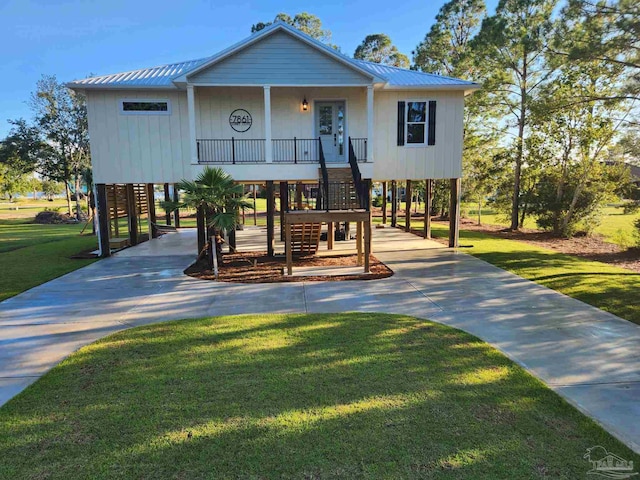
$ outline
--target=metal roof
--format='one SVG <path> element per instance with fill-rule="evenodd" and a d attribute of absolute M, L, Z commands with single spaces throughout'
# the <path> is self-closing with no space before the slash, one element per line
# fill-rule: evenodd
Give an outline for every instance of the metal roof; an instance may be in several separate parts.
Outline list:
<path fill-rule="evenodd" d="M 202 59 L 186 61 L 121 73 L 93 77 L 74 81 L 66 85 L 73 88 L 176 88 L 178 82 L 186 82 L 186 76 L 208 66 L 278 30 L 284 30 L 341 61 L 350 65 L 354 69 L 373 76 L 375 82 L 382 81 L 385 88 L 415 88 L 419 89 L 448 88 L 470 90 L 480 87 L 475 83 L 453 78 L 353 59 L 323 44 L 317 40 L 282 22 L 275 23 L 215 55 Z"/>
<path fill-rule="evenodd" d="M 145 87 L 176 88 L 172 81 L 176 77 L 196 68 L 209 59 L 207 57 L 202 59 L 186 61 L 125 72 L 92 77 L 74 81 L 67 84 L 67 86 L 79 88 L 88 87 Z"/>
<path fill-rule="evenodd" d="M 457 86 L 473 88 L 479 84 L 455 78 L 449 77 L 396 67 L 355 59 L 350 60 L 373 74 L 386 80 L 388 86 L 394 86 L 407 87 L 414 86 L 418 87 L 425 86 Z"/>

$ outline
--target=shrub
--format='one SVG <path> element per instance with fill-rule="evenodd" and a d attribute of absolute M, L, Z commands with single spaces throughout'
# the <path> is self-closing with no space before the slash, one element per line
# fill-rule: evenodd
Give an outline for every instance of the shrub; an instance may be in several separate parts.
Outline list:
<path fill-rule="evenodd" d="M 77 223 L 77 220 L 67 214 L 62 214 L 56 211 L 50 210 L 45 210 L 37 214 L 35 218 L 34 223 L 39 224 L 68 224 Z"/>

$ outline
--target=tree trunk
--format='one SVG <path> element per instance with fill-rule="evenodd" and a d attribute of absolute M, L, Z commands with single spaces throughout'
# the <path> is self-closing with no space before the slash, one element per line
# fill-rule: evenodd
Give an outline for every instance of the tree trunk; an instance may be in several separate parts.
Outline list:
<path fill-rule="evenodd" d="M 71 196 L 70 190 L 69 186 L 68 181 L 65 180 L 64 185 L 65 183 L 65 190 L 67 206 L 67 213 L 70 217 L 72 215 Z"/>
<path fill-rule="evenodd" d="M 520 189 L 521 173 L 521 169 L 523 161 L 524 151 L 524 134 L 526 122 L 527 96 L 527 89 L 526 85 L 527 79 L 527 68 L 528 54 L 525 47 L 523 51 L 523 56 L 522 81 L 520 91 L 520 114 L 518 120 L 518 136 L 517 153 L 515 165 L 514 180 L 514 189 L 512 203 L 511 230 L 517 230 L 519 225 Z"/>
<path fill-rule="evenodd" d="M 80 177 L 76 170 L 75 177 L 75 184 L 76 206 L 76 220 L 80 220 L 82 216 L 82 205 L 80 197 L 81 190 L 81 186 Z"/>
<path fill-rule="evenodd" d="M 481 224 L 481 210 L 482 204 L 480 200 L 478 202 L 478 210 L 477 214 L 478 220 L 478 226 L 482 225 Z"/>

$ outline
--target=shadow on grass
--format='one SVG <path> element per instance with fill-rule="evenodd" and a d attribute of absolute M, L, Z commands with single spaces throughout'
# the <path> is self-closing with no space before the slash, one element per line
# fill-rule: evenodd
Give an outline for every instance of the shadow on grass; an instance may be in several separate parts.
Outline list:
<path fill-rule="evenodd" d="M 629 459 L 634 458 L 628 450 L 488 345 L 465 333 L 411 317 L 375 314 L 348 313 L 327 315 L 256 316 L 227 317 L 157 324 L 116 334 L 80 350 L 0 410 L 0 459 L 0 478 L 48 477 L 53 478 L 439 478 L 580 478 L 590 467 L 582 458 L 585 448 L 599 443 Z"/>

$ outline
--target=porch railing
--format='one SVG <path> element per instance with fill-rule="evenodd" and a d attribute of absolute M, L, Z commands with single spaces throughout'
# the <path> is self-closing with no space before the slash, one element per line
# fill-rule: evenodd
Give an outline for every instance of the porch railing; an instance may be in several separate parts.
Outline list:
<path fill-rule="evenodd" d="M 362 163 L 367 162 L 368 144 L 368 138 L 358 138 L 350 137 L 350 141 L 353 147 L 353 150 L 358 163 Z"/>
<path fill-rule="evenodd" d="M 236 139 L 232 137 L 231 139 L 197 139 L 197 148 L 198 162 L 202 164 L 212 163 L 215 164 L 246 164 L 265 163 L 265 139 Z"/>
<path fill-rule="evenodd" d="M 238 139 L 233 137 L 229 139 L 197 139 L 197 146 L 198 161 L 202 164 L 241 164 L 266 163 L 265 149 L 266 139 Z M 290 139 L 272 139 L 272 153 L 273 163 L 320 163 L 320 138 L 299 138 L 295 137 Z M 351 142 L 357 163 L 367 162 L 368 138 L 350 138 Z"/>
<path fill-rule="evenodd" d="M 319 138 L 303 139 L 295 137 L 292 139 L 272 139 L 272 145 L 273 163 L 319 163 L 319 150 L 318 146 L 319 142 Z"/>

